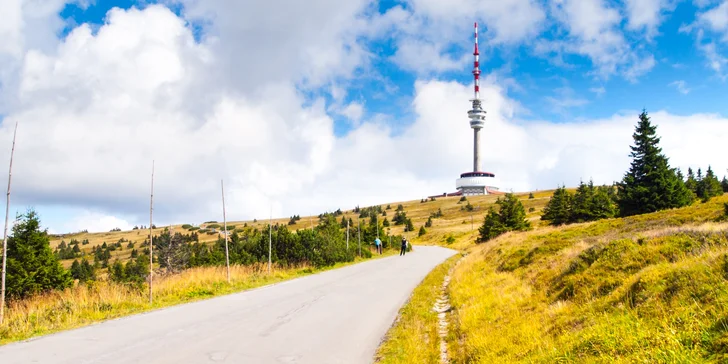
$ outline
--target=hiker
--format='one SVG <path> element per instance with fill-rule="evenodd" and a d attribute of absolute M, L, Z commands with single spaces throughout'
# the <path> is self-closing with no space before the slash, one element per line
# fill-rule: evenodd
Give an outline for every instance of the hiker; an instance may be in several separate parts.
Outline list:
<path fill-rule="evenodd" d="M 376 237 L 375 242 L 377 252 L 381 255 L 382 253 L 382 243 L 380 239 Z"/>
<path fill-rule="evenodd" d="M 405 255 L 405 254 L 407 247 L 408 242 L 407 241 L 404 236 L 403 238 L 402 236 L 401 249 L 400 256 Z"/>

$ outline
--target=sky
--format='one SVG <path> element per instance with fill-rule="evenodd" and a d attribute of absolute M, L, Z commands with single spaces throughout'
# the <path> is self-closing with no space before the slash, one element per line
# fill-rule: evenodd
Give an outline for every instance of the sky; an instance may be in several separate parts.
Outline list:
<path fill-rule="evenodd" d="M 222 0 L 0 0 L 0 172 L 8 167 L 14 127 L 19 124 L 12 172 L 11 217 L 33 207 L 50 232 L 101 231 L 149 224 L 150 188 L 154 169 L 154 224 L 160 225 L 222 220 L 221 181 L 229 220 L 305 215 L 417 198 L 455 191 L 455 178 L 472 168 L 472 134 L 466 114 L 473 96 L 472 64 L 473 23 L 478 21 L 481 58 L 481 97 L 488 117 L 481 138 L 484 169 L 495 174 L 502 190 L 517 192 L 576 185 L 582 180 L 606 185 L 620 180 L 629 166 L 629 149 L 638 115 L 644 108 L 656 125 L 663 150 L 673 167 L 705 170 L 710 165 L 719 177 L 727 174 L 728 106 L 728 0 L 369 0 L 249 1 Z"/>

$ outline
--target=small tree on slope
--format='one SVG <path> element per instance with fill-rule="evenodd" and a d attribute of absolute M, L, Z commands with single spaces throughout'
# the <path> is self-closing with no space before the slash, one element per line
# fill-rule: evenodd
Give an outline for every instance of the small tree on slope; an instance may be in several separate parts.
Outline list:
<path fill-rule="evenodd" d="M 572 196 L 563 185 L 556 190 L 544 209 L 544 212 L 540 220 L 549 221 L 549 225 L 559 225 L 567 223 L 571 220 L 571 202 Z"/>
<path fill-rule="evenodd" d="M 479 229 L 480 234 L 479 241 L 482 242 L 487 241 L 509 231 L 525 231 L 531 228 L 530 222 L 526 220 L 526 213 L 522 203 L 514 194 L 510 193 L 505 195 L 504 199 L 498 198 L 495 204 L 499 205 L 498 213 L 493 206 L 490 207 L 483 224 Z"/>
<path fill-rule="evenodd" d="M 701 194 L 699 196 L 702 200 L 704 202 L 708 201 L 710 198 L 721 195 L 723 194 L 723 190 L 720 182 L 713 172 L 711 167 L 709 166 L 707 171 L 705 177 L 701 179 L 700 184 L 700 190 Z"/>
<path fill-rule="evenodd" d="M 63 289 L 72 285 L 72 280 L 70 272 L 64 269 L 50 248 L 49 236 L 46 230 L 41 230 L 38 215 L 32 210 L 28 210 L 25 215 L 19 216 L 20 221 L 12 228 L 13 234 L 8 240 L 6 289 L 9 299 L 17 299 L 56 289 Z"/>
<path fill-rule="evenodd" d="M 622 182 L 618 184 L 618 203 L 621 216 L 627 216 L 652 212 L 665 209 L 685 206 L 691 203 L 693 197 L 682 180 L 678 178 L 675 169 L 670 168 L 667 157 L 662 154 L 659 145 L 660 138 L 656 136 L 656 126 L 652 125 L 647 114 L 644 110 L 639 116 L 639 121 L 633 135 L 635 145 L 631 146 L 632 151 L 630 155 L 633 159 L 629 170 L 625 175 Z"/>

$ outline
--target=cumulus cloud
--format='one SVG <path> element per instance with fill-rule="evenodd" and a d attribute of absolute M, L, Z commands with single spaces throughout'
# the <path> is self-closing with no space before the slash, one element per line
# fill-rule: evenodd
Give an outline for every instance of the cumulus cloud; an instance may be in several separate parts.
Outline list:
<path fill-rule="evenodd" d="M 225 180 L 228 219 L 265 218 L 272 212 L 275 216 L 315 213 L 340 208 L 412 199 L 454 190 L 454 178 L 471 168 L 472 134 L 467 118 L 472 86 L 431 77 L 417 80 L 411 106 L 414 122 L 395 127 L 380 117 L 368 120 L 353 102 L 346 103 L 346 84 L 354 68 L 366 68 L 370 52 L 352 35 L 373 33 L 373 29 L 360 15 L 372 11 L 365 2 L 311 1 L 285 15 L 260 2 L 184 1 L 183 18 L 161 5 L 109 12 L 105 24 L 95 32 L 87 25 L 80 25 L 52 47 L 32 46 L 23 40 L 14 81 L 0 91 L 0 97 L 15 97 L 0 127 L 0 145 L 9 145 L 14 121 L 20 122 L 13 175 L 13 198 L 18 204 L 71 206 L 82 211 L 52 229 L 104 231 L 147 221 L 151 166 L 155 163 L 155 219 L 159 224 L 200 222 L 220 215 L 220 178 Z M 519 103 L 507 95 L 508 80 L 493 74 L 483 77 L 481 92 L 488 115 L 483 137 L 483 166 L 497 175 L 504 189 L 520 191 L 576 184 L 581 177 L 605 184 L 618 179 L 628 166 L 629 145 L 637 113 L 577 123 L 526 122 L 518 118 Z M 666 152 L 675 166 L 686 167 L 695 163 L 712 163 L 717 172 L 727 167 L 708 159 L 720 154 L 716 146 L 727 137 L 725 120 L 713 115 L 677 116 L 655 111 L 654 116 Z M 303 96 L 303 91 L 322 87 L 329 90 L 335 102 L 349 106 L 340 110 L 361 122 L 343 137 L 335 137 L 328 105 L 322 99 Z M 204 32 L 197 42 L 187 22 L 203 24 Z M 0 160 L 8 160 L 9 148 L 0 148 Z M 262 20 L 262 14 L 281 14 L 274 20 Z M 386 21 L 376 16 L 370 21 Z"/>
<path fill-rule="evenodd" d="M 655 63 L 653 56 L 639 54 L 633 49 L 625 38 L 620 27 L 622 20 L 619 10 L 600 0 L 554 0 L 551 7 L 551 11 L 554 16 L 566 29 L 569 35 L 569 41 L 554 41 L 550 47 L 545 47 L 547 53 L 562 52 L 578 54 L 589 58 L 594 66 L 596 75 L 602 78 L 607 78 L 611 75 L 621 73 L 630 81 L 652 69 Z"/>
<path fill-rule="evenodd" d="M 644 30 L 646 36 L 649 40 L 656 35 L 657 29 L 665 17 L 664 12 L 674 10 L 677 3 L 675 0 L 625 0 L 625 5 L 628 16 L 627 28 L 631 30 Z"/>
<path fill-rule="evenodd" d="M 683 80 L 678 80 L 670 83 L 669 86 L 674 86 L 678 91 L 679 92 L 685 95 L 689 93 L 691 89 L 687 87 L 687 83 Z"/>
<path fill-rule="evenodd" d="M 722 44 L 728 42 L 728 0 L 721 0 L 717 6 L 705 10 L 696 14 L 696 19 L 693 23 L 682 25 L 678 31 L 688 33 L 694 33 L 696 46 L 706 58 L 706 63 L 707 67 L 715 71 L 719 78 L 726 79 L 728 75 L 725 71 L 725 67 L 728 63 L 728 57 L 724 56 Z M 705 8 L 712 5 L 717 2 L 705 1 L 695 5 Z"/>

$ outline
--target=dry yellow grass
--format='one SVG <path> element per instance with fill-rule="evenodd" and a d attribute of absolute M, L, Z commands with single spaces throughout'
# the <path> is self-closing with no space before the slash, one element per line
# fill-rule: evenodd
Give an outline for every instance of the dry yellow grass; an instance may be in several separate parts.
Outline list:
<path fill-rule="evenodd" d="M 385 217 L 391 222 L 398 204 L 402 204 L 408 217 L 412 219 L 416 231 L 404 233 L 404 225 L 397 226 L 391 225 L 389 230 L 392 235 L 403 234 L 415 244 L 428 245 L 448 245 L 456 249 L 467 247 L 477 235 L 477 230 L 489 205 L 495 202 L 497 196 L 472 196 L 467 199 L 476 209 L 471 213 L 461 209 L 467 202 L 458 203 L 461 197 L 442 197 L 423 203 L 419 200 L 396 202 L 390 203 L 391 209 L 386 211 L 386 216 L 379 216 L 382 221 Z M 112 232 L 65 234 L 51 239 L 51 246 L 54 250 L 62 241 L 68 243 L 73 239 L 80 241 L 87 239 L 89 244 L 79 246 L 89 260 L 94 260 L 91 252 L 92 248 L 106 243 L 111 244 L 123 239 L 122 248 L 113 252 L 111 261 L 117 259 L 128 260 L 132 250 L 126 247 L 129 241 L 134 242 L 137 248 L 150 235 L 148 229 Z M 517 194 L 527 210 L 533 206 L 536 210 L 527 214 L 534 224 L 539 224 L 539 213 L 547 202 L 552 191 L 534 192 L 534 199 L 528 199 L 528 193 Z M 303 216 L 294 225 L 288 225 L 289 217 L 272 219 L 272 224 L 283 224 L 293 231 L 310 228 L 318 223 L 318 216 Z M 417 237 L 419 227 L 424 225 L 430 215 L 438 209 L 442 210 L 444 217 L 433 219 L 433 225 L 425 236 Z M 268 219 L 254 221 L 228 221 L 228 227 L 241 228 L 245 225 L 256 228 L 262 228 L 268 225 Z M 152 231 L 155 236 L 161 234 L 165 228 L 171 228 L 173 233 L 191 233 L 180 225 L 160 226 Z M 201 243 L 212 243 L 222 236 L 218 233 L 210 234 L 197 232 Z M 350 209 L 343 211 L 345 217 L 353 220 L 355 225 L 359 216 Z M 61 263 L 67 268 L 71 266 L 73 260 L 65 260 Z M 455 242 L 447 244 L 446 240 L 450 235 Z M 206 223 L 200 223 L 201 229 L 212 224 Z M 369 223 L 367 219 L 362 219 L 362 224 Z M 223 226 L 221 220 L 213 223 Z M 387 204 L 383 204 L 382 209 L 386 208 Z"/>
<path fill-rule="evenodd" d="M 728 201 L 728 194 L 704 204 L 621 219 L 612 219 L 560 227 L 541 227 L 529 232 L 507 234 L 491 241 L 471 248 L 471 253 L 454 271 L 450 289 L 452 303 L 457 312 L 456 329 L 449 343 L 455 349 L 454 363 L 523 362 L 719 362 L 728 360 L 728 282 L 728 223 L 714 221 L 721 215 L 723 203 Z"/>

